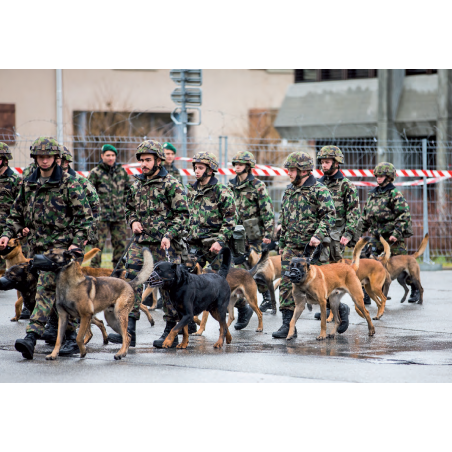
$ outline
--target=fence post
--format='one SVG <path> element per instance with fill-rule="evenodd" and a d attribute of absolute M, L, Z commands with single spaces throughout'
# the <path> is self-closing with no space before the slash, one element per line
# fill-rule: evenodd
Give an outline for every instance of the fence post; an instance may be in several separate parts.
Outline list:
<path fill-rule="evenodd" d="M 228 168 L 228 136 L 224 136 L 224 168 Z M 224 185 L 227 185 L 228 181 L 228 175 L 225 175 L 224 178 Z"/>
<path fill-rule="evenodd" d="M 222 140 L 223 136 L 219 136 L 219 159 L 218 157 L 219 168 L 223 167 L 222 166 Z M 218 177 L 218 178 L 220 182 L 220 177 Z"/>
<path fill-rule="evenodd" d="M 423 238 L 428 232 L 428 210 L 427 187 L 427 178 L 424 173 L 423 180 L 424 181 L 423 188 Z M 426 171 L 427 169 L 427 139 L 422 139 L 422 150 L 423 166 L 423 170 Z M 423 261 L 426 265 L 431 263 L 429 253 L 429 245 L 428 243 L 423 255 Z"/>
<path fill-rule="evenodd" d="M 62 69 L 56 69 L 56 107 L 57 129 L 57 140 L 60 145 L 63 145 L 63 103 L 62 80 Z"/>

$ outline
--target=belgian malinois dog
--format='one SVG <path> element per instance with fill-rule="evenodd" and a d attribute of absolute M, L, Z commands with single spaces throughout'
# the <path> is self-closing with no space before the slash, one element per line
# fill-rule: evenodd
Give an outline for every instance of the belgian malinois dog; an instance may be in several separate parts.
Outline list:
<path fill-rule="evenodd" d="M 114 277 L 92 277 L 84 275 L 80 263 L 83 257 L 83 252 L 79 249 L 68 250 L 54 249 L 40 255 L 35 255 L 33 259 L 33 267 L 45 271 L 52 271 L 56 273 L 56 308 L 59 316 L 58 335 L 54 350 L 45 358 L 51 360 L 56 359 L 62 344 L 69 316 L 80 318 L 80 327 L 76 340 L 82 359 L 86 354 L 86 348 L 84 344 L 84 338 L 87 333 L 94 315 L 102 311 L 109 326 L 116 332 L 122 336 L 122 347 L 114 357 L 117 361 L 126 356 L 130 342 L 130 337 L 127 332 L 128 316 L 134 304 L 134 290 L 145 282 L 152 272 L 153 268 L 153 260 L 151 252 L 147 249 L 143 250 L 144 258 L 143 267 L 135 279 L 130 282 Z"/>

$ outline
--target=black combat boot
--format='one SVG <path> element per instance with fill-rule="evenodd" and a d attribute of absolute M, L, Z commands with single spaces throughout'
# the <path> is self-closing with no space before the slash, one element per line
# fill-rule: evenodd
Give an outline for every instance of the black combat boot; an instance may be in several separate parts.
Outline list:
<path fill-rule="evenodd" d="M 321 313 L 319 312 L 317 313 L 315 313 L 314 318 L 318 320 L 321 320 Z M 326 312 L 326 318 L 328 318 L 330 314 L 330 309 L 327 309 Z"/>
<path fill-rule="evenodd" d="M 287 338 L 287 336 L 289 332 L 290 326 L 290 322 L 293 316 L 294 311 L 287 309 L 285 309 L 281 311 L 282 313 L 283 323 L 281 327 L 280 327 L 278 331 L 272 333 L 272 337 L 275 338 Z M 297 330 L 295 327 L 294 334 L 293 338 L 297 337 Z"/>
<path fill-rule="evenodd" d="M 362 288 L 364 296 L 364 304 L 367 305 L 371 305 L 371 299 L 370 297 L 366 292 L 364 288 Z"/>
<path fill-rule="evenodd" d="M 52 312 L 50 316 L 46 325 L 45 330 L 41 337 L 41 339 L 45 341 L 48 344 L 54 345 L 56 343 L 58 332 L 58 318 L 55 313 Z"/>
<path fill-rule="evenodd" d="M 23 320 L 24 319 L 29 319 L 31 314 L 29 310 L 28 310 L 24 305 L 20 315 L 19 319 Z"/>
<path fill-rule="evenodd" d="M 163 299 L 161 296 L 157 301 L 156 308 L 154 309 L 163 309 Z"/>
<path fill-rule="evenodd" d="M 136 345 L 136 319 L 131 317 L 128 317 L 128 326 L 127 331 L 129 335 L 130 333 L 131 339 L 131 341 L 129 345 L 131 347 L 135 347 Z M 119 334 L 114 333 L 110 333 L 108 336 L 108 341 L 112 343 L 118 344 L 122 344 L 122 336 Z"/>
<path fill-rule="evenodd" d="M 166 326 L 163 333 L 161 337 L 153 342 L 153 346 L 157 348 L 162 348 L 163 343 L 168 335 L 172 329 L 172 328 L 176 326 L 176 322 L 172 321 L 166 321 Z M 175 348 L 178 344 L 178 337 L 177 334 L 172 344 L 171 348 Z"/>
<path fill-rule="evenodd" d="M 341 322 L 339 326 L 338 325 L 337 333 L 341 334 L 345 332 L 348 328 L 349 324 L 349 320 L 350 308 L 347 304 L 341 303 L 340 302 L 339 309 L 339 313 L 341 320 Z"/>
<path fill-rule="evenodd" d="M 34 349 L 36 344 L 36 340 L 39 338 L 38 334 L 32 332 L 28 332 L 24 339 L 20 339 L 16 340 L 15 345 L 15 349 L 19 352 L 21 352 L 23 357 L 27 359 L 33 359 Z"/>
<path fill-rule="evenodd" d="M 270 291 L 268 290 L 264 293 L 263 294 L 263 300 L 259 308 L 262 311 L 260 312 L 265 312 L 270 309 L 272 309 L 272 304 L 271 300 Z"/>
<path fill-rule="evenodd" d="M 191 320 L 188 324 L 188 335 L 193 334 L 197 332 L 197 324 L 193 321 L 195 320 Z M 183 330 L 184 329 L 180 330 L 178 334 L 181 335 L 183 335 Z"/>
<path fill-rule="evenodd" d="M 59 352 L 59 356 L 71 356 L 71 355 L 80 353 L 80 351 L 78 346 L 76 342 L 77 332 L 75 331 L 66 331 L 65 336 L 65 341 Z"/>
<path fill-rule="evenodd" d="M 246 327 L 249 323 L 254 311 L 253 310 L 248 304 L 243 305 L 245 306 L 239 307 L 237 308 L 238 312 L 238 317 L 237 321 L 234 326 L 235 330 L 240 330 Z"/>
<path fill-rule="evenodd" d="M 419 302 L 420 298 L 420 290 L 413 284 L 411 284 L 411 293 L 409 299 L 408 298 L 408 303 L 415 303 Z"/>

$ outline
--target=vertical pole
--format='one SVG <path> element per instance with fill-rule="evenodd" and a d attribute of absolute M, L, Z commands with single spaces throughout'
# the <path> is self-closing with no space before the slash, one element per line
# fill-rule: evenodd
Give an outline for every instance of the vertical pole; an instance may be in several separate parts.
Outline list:
<path fill-rule="evenodd" d="M 86 143 L 86 133 L 87 117 L 87 113 L 88 112 L 84 111 L 80 113 L 78 120 L 78 129 L 81 139 L 78 145 L 78 154 L 77 152 L 78 160 L 78 169 L 81 171 L 87 171 Z"/>
<path fill-rule="evenodd" d="M 424 174 L 423 181 L 424 181 L 423 188 L 423 236 L 428 233 L 428 210 L 427 187 L 427 178 Z M 423 169 L 424 171 L 427 170 L 427 140 L 423 138 L 422 143 L 422 147 Z M 423 256 L 423 262 L 427 264 L 431 264 L 429 253 L 429 245 L 428 243 Z"/>
<path fill-rule="evenodd" d="M 219 156 L 218 160 L 219 164 L 219 168 L 223 167 L 222 166 L 222 136 L 219 136 Z M 220 181 L 221 181 L 220 177 L 219 180 Z"/>
<path fill-rule="evenodd" d="M 63 104 L 62 81 L 62 69 L 56 69 L 56 111 L 57 133 L 57 140 L 59 144 L 63 145 Z"/>
<path fill-rule="evenodd" d="M 181 69 L 181 99 L 182 97 L 181 110 L 182 144 L 182 155 L 185 159 L 187 157 L 187 121 L 188 123 L 185 101 L 185 70 Z M 183 184 L 187 186 L 187 177 L 183 175 Z M 187 168 L 187 163 L 184 159 L 183 164 L 183 168 Z"/>
<path fill-rule="evenodd" d="M 228 168 L 228 136 L 224 136 L 224 144 L 225 142 L 224 149 L 224 168 Z M 224 177 L 224 184 L 227 185 L 228 181 L 228 177 L 226 174 Z"/>

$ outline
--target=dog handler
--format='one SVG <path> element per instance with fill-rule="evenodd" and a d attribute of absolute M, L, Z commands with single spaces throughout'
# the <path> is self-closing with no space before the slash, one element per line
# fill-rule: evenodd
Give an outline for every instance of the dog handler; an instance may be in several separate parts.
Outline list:
<path fill-rule="evenodd" d="M 393 183 L 396 177 L 396 170 L 393 164 L 386 162 L 382 162 L 377 165 L 373 172 L 378 184 L 376 188 L 370 191 L 363 212 L 363 221 L 362 234 L 369 230 L 372 239 L 371 244 L 380 253 L 384 252 L 382 243 L 376 238 L 379 233 L 389 244 L 391 251 L 391 256 L 402 255 L 407 255 L 407 250 L 405 240 L 413 235 L 411 218 L 409 205 L 403 196 Z M 419 301 L 420 295 L 419 291 L 414 284 L 411 283 L 411 295 L 408 301 L 413 303 Z"/>
<path fill-rule="evenodd" d="M 299 151 L 289 155 L 283 167 L 287 168 L 291 184 L 287 186 L 283 196 L 279 222 L 281 229 L 279 244 L 281 257 L 282 275 L 289 270 L 290 261 L 294 257 L 302 257 L 306 245 L 317 247 L 329 233 L 335 224 L 336 213 L 333 200 L 329 191 L 323 184 L 319 183 L 311 173 L 313 166 L 313 159 L 309 154 Z M 293 316 L 295 305 L 292 293 L 292 284 L 287 276 L 282 276 L 280 288 L 280 310 L 282 314 L 283 323 L 279 330 L 271 334 L 275 338 L 286 338 L 289 331 L 290 322 Z M 298 336 L 296 327 L 294 337 Z"/>
<path fill-rule="evenodd" d="M 274 214 L 272 202 L 264 182 L 256 178 L 252 173 L 252 169 L 257 164 L 253 154 L 248 151 L 241 151 L 235 155 L 232 161 L 237 176 L 229 181 L 228 187 L 234 195 L 237 210 L 238 220 L 237 224 L 244 226 L 247 238 L 246 251 L 249 253 L 252 249 L 258 254 L 262 253 L 262 242 L 269 245 L 273 236 L 274 222 Z M 237 321 L 233 327 L 237 330 L 245 328 L 248 324 L 251 317 L 254 312 L 242 297 L 236 304 L 239 313 Z M 261 311 L 264 312 L 271 307 L 270 293 L 268 289 L 263 294 L 264 299 L 260 307 Z"/>
<path fill-rule="evenodd" d="M 142 267 L 143 263 L 143 247 L 149 248 L 153 256 L 155 262 L 166 260 L 166 249 L 172 263 L 180 263 L 180 255 L 176 254 L 174 246 L 174 240 L 180 237 L 183 230 L 187 230 L 189 214 L 186 195 L 183 186 L 163 168 L 162 164 L 165 160 L 165 155 L 161 144 L 153 140 L 146 140 L 139 145 L 136 152 L 136 157 L 141 165 L 142 173 L 136 176 L 126 203 L 125 213 L 127 221 L 135 236 L 135 240 L 131 245 L 127 253 L 126 272 L 127 278 L 132 281 Z M 165 331 L 160 339 L 154 342 L 154 346 L 160 347 L 169 332 L 176 323 L 178 319 L 177 311 L 172 307 L 167 290 L 161 290 L 163 301 L 164 319 L 166 323 Z M 135 291 L 135 302 L 128 320 L 128 332 L 131 336 L 131 347 L 136 346 L 136 322 L 140 317 L 139 307 L 141 303 L 142 287 Z M 111 343 L 122 343 L 122 337 L 118 334 L 109 334 L 108 338 Z M 174 348 L 179 341 L 175 340 Z"/>
<path fill-rule="evenodd" d="M 37 169 L 22 184 L 12 207 L 0 240 L 0 250 L 5 248 L 10 238 L 20 233 L 27 235 L 32 255 L 39 254 L 54 248 L 64 249 L 83 248 L 93 222 L 92 211 L 81 185 L 76 179 L 64 172 L 56 163 L 56 158 L 61 156 L 61 147 L 53 137 L 40 137 L 32 143 L 30 156 L 36 161 Z M 22 353 L 23 358 L 32 359 L 36 342 L 41 336 L 55 301 L 55 272 L 40 272 L 37 286 L 36 305 L 26 329 L 27 333 L 24 339 L 18 339 L 15 344 L 16 350 Z M 70 350 L 78 347 L 76 343 L 76 320 L 70 319 L 67 327 L 65 347 Z"/>

